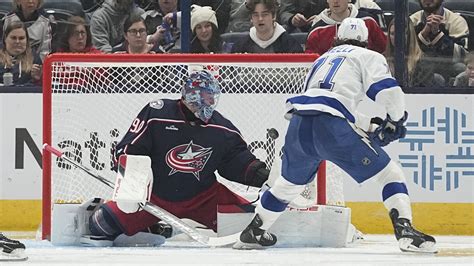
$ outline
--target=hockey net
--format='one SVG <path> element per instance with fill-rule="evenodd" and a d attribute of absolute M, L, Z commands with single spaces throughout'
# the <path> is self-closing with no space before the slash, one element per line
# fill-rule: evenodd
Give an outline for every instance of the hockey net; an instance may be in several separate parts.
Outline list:
<path fill-rule="evenodd" d="M 155 99 L 180 97 L 181 82 L 190 71 L 204 68 L 210 70 L 219 81 L 223 92 L 220 98 L 217 109 L 239 129 L 253 153 L 271 169 L 271 180 L 279 176 L 281 163 L 280 157 L 288 122 L 283 117 L 285 110 L 285 101 L 288 97 L 301 93 L 305 76 L 316 56 L 312 55 L 131 55 L 97 55 L 55 54 L 48 57 L 44 64 L 43 105 L 43 141 L 61 149 L 69 157 L 89 168 L 111 181 L 115 181 L 115 174 L 112 170 L 112 152 L 115 146 L 128 129 L 135 116 L 146 104 Z M 52 158 L 49 153 L 43 152 L 43 238 L 49 238 L 51 227 L 51 209 L 53 203 L 79 203 L 94 197 L 109 199 L 111 195 L 111 189 L 59 158 Z M 329 165 L 321 168 L 317 186 L 308 185 L 302 195 L 306 199 L 315 201 L 317 193 L 318 204 L 343 205 L 344 201 L 342 190 L 342 171 Z M 220 179 L 219 180 L 235 192 L 251 200 L 256 200 L 259 190 Z M 276 129 L 279 134 L 277 138 L 267 130 Z M 324 170 L 331 177 L 325 178 Z"/>

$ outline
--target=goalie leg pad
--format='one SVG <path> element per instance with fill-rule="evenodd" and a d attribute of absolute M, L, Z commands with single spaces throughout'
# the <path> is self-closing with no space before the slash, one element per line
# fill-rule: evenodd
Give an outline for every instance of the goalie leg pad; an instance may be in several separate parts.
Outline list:
<path fill-rule="evenodd" d="M 112 214 L 109 213 L 106 209 L 106 207 L 102 206 L 90 216 L 89 224 L 89 228 L 92 234 L 98 236 L 105 236 L 111 239 L 113 239 L 117 236 L 121 234 L 123 230 L 121 228 L 115 220 Z"/>
<path fill-rule="evenodd" d="M 104 200 L 96 197 L 81 204 L 63 203 L 55 203 L 53 206 L 52 219 L 51 242 L 54 245 L 60 246 L 77 245 L 80 243 L 80 239 L 82 235 L 90 235 L 89 224 L 90 216 L 103 204 Z"/>
<path fill-rule="evenodd" d="M 137 234 L 130 236 L 128 236 L 124 234 L 119 235 L 118 237 L 114 239 L 113 244 L 113 246 L 120 247 L 156 247 L 160 246 L 165 243 L 165 237 L 163 236 L 145 232 L 138 232 Z"/>

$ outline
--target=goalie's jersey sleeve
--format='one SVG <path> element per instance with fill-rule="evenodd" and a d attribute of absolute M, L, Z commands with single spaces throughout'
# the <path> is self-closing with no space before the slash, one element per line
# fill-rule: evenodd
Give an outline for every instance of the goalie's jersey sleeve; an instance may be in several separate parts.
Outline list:
<path fill-rule="evenodd" d="M 304 87 L 305 91 L 303 95 L 298 96 L 288 99 L 287 103 L 300 114 L 311 113 L 318 111 L 326 112 L 336 116 L 345 118 L 351 122 L 368 126 L 368 121 L 357 121 L 365 117 L 357 112 L 357 107 L 360 102 L 366 96 L 384 106 L 387 112 L 392 118 L 397 120 L 403 116 L 405 109 L 404 95 L 396 80 L 391 76 L 389 68 L 384 56 L 376 52 L 361 47 L 349 45 L 341 45 L 333 48 L 324 54 L 315 61 L 305 80 Z"/>
<path fill-rule="evenodd" d="M 185 108 L 179 100 L 171 100 L 165 99 L 152 102 L 144 107 L 132 123 L 125 136 L 116 146 L 115 160 L 122 154 L 146 155 L 151 157 L 154 178 L 153 189 L 153 194 L 167 201 L 180 201 L 190 199 L 212 186 L 216 181 L 215 171 L 227 179 L 245 184 L 246 174 L 250 164 L 257 159 L 249 150 L 238 129 L 218 112 L 214 111 L 213 115 L 207 124 L 194 124 L 186 121 L 182 108 Z"/>

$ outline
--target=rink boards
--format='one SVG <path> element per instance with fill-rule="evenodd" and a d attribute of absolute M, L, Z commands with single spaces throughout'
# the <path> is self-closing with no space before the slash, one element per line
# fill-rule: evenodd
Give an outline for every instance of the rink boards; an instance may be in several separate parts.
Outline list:
<path fill-rule="evenodd" d="M 413 203 L 415 224 L 421 229 L 437 234 L 455 234 L 474 235 L 473 217 L 474 157 L 473 153 L 474 133 L 473 95 L 426 95 L 406 95 L 409 115 L 407 138 L 401 142 L 390 145 L 387 150 L 391 156 L 401 164 L 407 177 L 407 184 Z M 8 93 L 0 95 L 0 124 L 2 129 L 0 133 L 0 144 L 2 148 L 0 155 L 0 216 L 9 218 L 0 220 L 0 230 L 35 230 L 39 223 L 41 214 L 41 169 L 38 154 L 41 143 L 41 94 Z M 361 231 L 369 233 L 388 233 L 392 230 L 385 210 L 380 202 L 381 195 L 374 181 L 360 186 L 347 177 L 344 181 L 345 200 L 352 209 L 353 222 Z M 225 115 L 225 106 L 221 110 Z"/>

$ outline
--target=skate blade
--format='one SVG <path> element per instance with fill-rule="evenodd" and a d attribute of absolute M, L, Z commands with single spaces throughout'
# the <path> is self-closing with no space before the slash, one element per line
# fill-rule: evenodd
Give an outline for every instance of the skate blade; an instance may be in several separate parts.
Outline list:
<path fill-rule="evenodd" d="M 26 261 L 28 258 L 25 253 L 24 249 L 16 249 L 9 253 L 1 252 L 0 255 L 0 261 Z"/>
<path fill-rule="evenodd" d="M 424 253 L 430 254 L 434 254 L 438 253 L 438 251 L 436 247 L 435 242 L 430 241 L 426 241 L 422 243 L 419 247 L 412 245 L 413 240 L 408 238 L 401 238 L 399 241 L 399 247 L 403 252 Z"/>
<path fill-rule="evenodd" d="M 267 248 L 259 244 L 255 243 L 245 243 L 238 240 L 232 247 L 233 249 L 242 250 L 261 250 Z"/>

